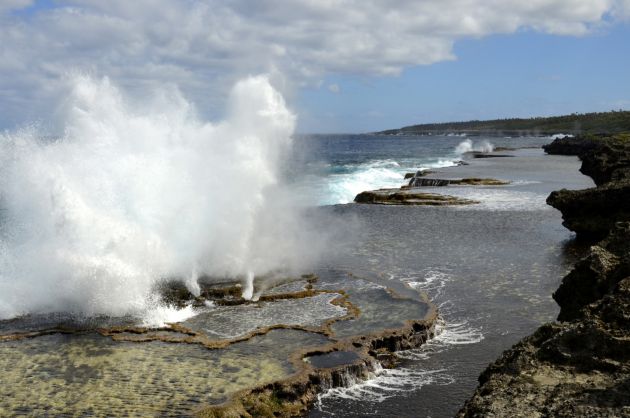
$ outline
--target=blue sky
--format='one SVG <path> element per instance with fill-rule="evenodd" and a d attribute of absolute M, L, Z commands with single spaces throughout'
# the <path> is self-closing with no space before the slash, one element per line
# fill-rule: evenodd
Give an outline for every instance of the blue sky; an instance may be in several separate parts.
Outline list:
<path fill-rule="evenodd" d="M 339 93 L 334 93 L 326 88 L 303 89 L 298 100 L 299 114 L 303 120 L 300 128 L 306 131 L 318 131 L 318 126 L 325 127 L 330 132 L 367 132 L 424 123 L 497 118 L 542 116 L 624 109 L 630 111 L 630 24 L 618 24 L 592 35 L 579 37 L 551 35 L 527 31 L 515 34 L 490 36 L 482 39 L 456 41 L 454 49 L 456 60 L 409 68 L 398 77 L 364 77 L 350 76 L 328 77 L 325 83 L 339 85 Z"/>
<path fill-rule="evenodd" d="M 470 0 L 398 0 L 394 2 L 374 0 L 257 0 L 178 0 L 110 0 L 4 0 L 0 5 L 0 129 L 12 129 L 36 121 L 47 123 L 68 93 L 68 80 L 73 73 L 109 78 L 125 94 L 138 101 L 162 89 L 176 88 L 194 105 L 203 119 L 219 120 L 225 112 L 225 96 L 236 81 L 249 75 L 267 74 L 298 116 L 298 132 L 368 132 L 418 123 L 492 118 L 539 116 L 630 108 L 630 0 L 539 0 L 535 2 Z"/>

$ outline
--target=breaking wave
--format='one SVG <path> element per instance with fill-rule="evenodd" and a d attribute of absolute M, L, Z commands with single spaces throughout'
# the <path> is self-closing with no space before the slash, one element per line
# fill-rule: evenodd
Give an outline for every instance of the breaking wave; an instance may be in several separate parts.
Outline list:
<path fill-rule="evenodd" d="M 374 402 L 378 403 L 395 396 L 400 396 L 400 392 L 407 392 L 417 390 L 426 385 L 448 385 L 453 383 L 454 379 L 443 370 L 428 370 L 403 368 L 387 369 L 377 366 L 371 377 L 366 381 L 354 379 L 347 381 L 348 386 L 331 388 L 319 396 L 315 407 L 324 412 L 335 405 L 330 400 L 341 399 Z"/>
<path fill-rule="evenodd" d="M 435 327 L 435 336 L 420 347 L 416 349 L 395 352 L 402 359 L 410 362 L 406 367 L 391 369 L 387 369 L 377 366 L 367 381 L 349 379 L 347 386 L 329 389 L 323 394 L 319 396 L 316 406 L 320 411 L 334 415 L 335 401 L 346 400 L 380 403 L 393 396 L 400 396 L 401 392 L 416 391 L 427 385 L 449 385 L 455 382 L 452 372 L 449 368 L 441 368 L 427 369 L 422 362 L 455 346 L 474 344 L 483 340 L 484 336 L 481 329 L 473 325 L 467 319 L 449 321 L 440 316 Z M 415 274 L 406 275 L 399 278 L 413 288 L 427 293 L 433 301 L 438 301 L 438 311 L 449 318 L 453 308 L 453 303 L 449 300 L 443 300 L 443 290 L 452 278 L 449 274 L 435 270 L 428 270 L 419 277 Z M 397 277 L 393 275 L 389 279 L 394 281 Z"/>
<path fill-rule="evenodd" d="M 373 160 L 360 165 L 343 167 L 348 172 L 333 174 L 324 179 L 327 183 L 327 189 L 320 202 L 322 204 L 343 204 L 353 202 L 356 195 L 364 191 L 386 188 L 398 188 L 405 183 L 404 177 L 407 172 L 413 172 L 435 168 L 451 167 L 457 165 L 457 160 L 441 159 L 435 159 L 431 161 L 417 161 L 414 165 L 407 164 L 403 166 L 395 160 Z"/>
<path fill-rule="evenodd" d="M 462 320 L 455 322 L 448 322 L 441 318 L 436 323 L 435 337 L 427 341 L 424 345 L 417 349 L 402 351 L 396 354 L 401 358 L 411 360 L 426 360 L 435 354 L 443 352 L 455 345 L 462 345 L 475 344 L 480 342 L 485 338 L 480 328 L 475 327 L 470 324 L 468 320 Z"/>
<path fill-rule="evenodd" d="M 191 104 L 176 90 L 161 91 L 144 104 L 133 104 L 107 79 L 75 78 L 62 110 L 63 135 L 53 141 L 35 128 L 0 135 L 0 319 L 29 313 L 58 311 L 113 315 L 149 315 L 148 322 L 159 323 L 193 314 L 190 310 L 179 313 L 157 304 L 153 289 L 164 279 L 184 278 L 191 292 L 198 292 L 197 277 L 203 275 L 239 278 L 252 277 L 280 269 L 301 268 L 317 251 L 312 239 L 297 239 L 306 229 L 280 190 L 279 168 L 291 144 L 295 118 L 265 76 L 246 78 L 235 85 L 228 100 L 227 119 L 215 124 L 200 120 Z"/>

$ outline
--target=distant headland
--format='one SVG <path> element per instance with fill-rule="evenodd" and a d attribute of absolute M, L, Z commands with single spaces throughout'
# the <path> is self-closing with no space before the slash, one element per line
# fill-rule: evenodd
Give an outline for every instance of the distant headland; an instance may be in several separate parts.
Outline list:
<path fill-rule="evenodd" d="M 408 126 L 397 129 L 386 130 L 374 133 L 386 135 L 432 135 L 463 134 L 471 136 L 482 135 L 489 136 L 546 136 L 561 133 L 574 135 L 592 133 L 614 133 L 630 131 L 630 111 L 618 110 L 619 111 L 584 113 L 574 113 L 569 115 L 546 117 L 500 119 L 482 121 L 476 120 L 461 122 L 456 122 L 421 124 Z"/>

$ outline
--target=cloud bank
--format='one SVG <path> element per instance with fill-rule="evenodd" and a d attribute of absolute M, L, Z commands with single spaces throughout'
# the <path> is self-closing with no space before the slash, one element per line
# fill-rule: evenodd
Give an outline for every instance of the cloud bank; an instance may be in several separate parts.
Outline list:
<path fill-rule="evenodd" d="M 176 84 L 202 109 L 210 114 L 220 108 L 226 93 L 235 80 L 250 74 L 269 73 L 275 86 L 285 90 L 316 82 L 328 74 L 346 74 L 376 76 L 396 75 L 408 67 L 455 59 L 452 46 L 457 40 L 530 30 L 559 35 L 582 36 L 630 16 L 630 0 L 535 0 L 526 2 L 511 0 L 440 0 L 412 1 L 306 0 L 288 1 L 274 0 L 246 1 L 184 0 L 175 2 L 164 0 L 115 0 L 104 2 L 97 0 L 72 0 L 43 5 L 31 0 L 4 0 L 0 6 L 0 126 L 10 126 L 49 114 L 68 74 L 79 71 L 98 76 L 107 75 L 128 91 L 143 94 L 159 85 Z"/>

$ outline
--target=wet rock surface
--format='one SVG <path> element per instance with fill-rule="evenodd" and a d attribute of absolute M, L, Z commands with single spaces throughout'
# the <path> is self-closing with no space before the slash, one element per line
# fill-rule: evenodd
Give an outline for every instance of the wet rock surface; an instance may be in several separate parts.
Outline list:
<path fill-rule="evenodd" d="M 564 219 L 563 225 L 577 234 L 578 238 L 593 241 L 604 239 L 617 221 L 630 221 L 630 140 L 623 135 L 612 137 L 591 136 L 576 138 L 566 138 L 554 141 L 547 149 L 552 149 L 556 153 L 578 154 L 582 161 L 581 172 L 593 178 L 597 187 L 584 190 L 574 191 L 562 190 L 553 192 L 547 199 L 547 203 L 561 211 Z M 575 141 L 570 149 L 571 140 Z M 561 145 L 553 146 L 557 142 Z"/>
<path fill-rule="evenodd" d="M 552 142 L 543 146 L 544 151 L 548 154 L 555 155 L 573 155 L 577 156 L 589 152 L 595 148 L 597 144 L 593 141 L 591 137 L 579 136 L 581 137 L 571 137 L 567 136 L 565 137 L 556 139 Z"/>
<path fill-rule="evenodd" d="M 481 159 L 492 158 L 507 158 L 514 157 L 514 155 L 504 154 L 485 153 L 481 152 L 473 152 L 471 154 L 473 158 Z"/>
<path fill-rule="evenodd" d="M 409 187 L 424 187 L 428 186 L 437 187 L 452 185 L 488 186 L 498 186 L 511 184 L 510 182 L 491 178 L 474 178 L 452 179 L 424 178 L 413 177 L 408 184 Z"/>
<path fill-rule="evenodd" d="M 132 318 L 104 318 L 77 320 L 63 316 L 33 316 L 0 322 L 0 366 L 4 369 L 0 395 L 0 411 L 9 415 L 56 416 L 192 416 L 221 417 L 246 416 L 294 416 L 304 412 L 323 390 L 347 384 L 349 379 L 365 379 L 383 365 L 392 367 L 397 363 L 393 351 L 418 347 L 433 335 L 437 312 L 424 295 L 408 287 L 403 297 L 392 290 L 374 286 L 352 275 L 333 273 L 324 279 L 309 274 L 295 279 L 261 280 L 255 286 L 256 301 L 242 299 L 240 284 L 202 280 L 200 296 L 195 297 L 178 283 L 166 283 L 161 290 L 165 301 L 175 306 L 195 306 L 196 314 L 185 321 L 154 327 L 139 326 Z M 361 327 L 361 333 L 343 332 L 354 324 Z"/>
<path fill-rule="evenodd" d="M 547 199 L 547 203 L 562 212 L 564 226 L 570 230 L 576 232 L 578 239 L 593 242 L 604 238 L 618 220 L 630 220 L 630 181 L 623 182 L 611 182 L 595 188 L 575 191 L 563 190 L 553 192 Z"/>
<path fill-rule="evenodd" d="M 561 309 L 557 322 L 545 325 L 507 351 L 481 374 L 478 387 L 474 395 L 458 413 L 458 417 L 516 416 L 521 417 L 571 417 L 582 416 L 613 417 L 630 416 L 630 242 L 629 201 L 627 177 L 629 143 L 623 139 L 598 137 L 595 144 L 582 138 L 557 140 L 547 150 L 552 153 L 579 155 L 583 162 L 581 171 L 590 175 L 599 186 L 589 190 L 572 192 L 564 190 L 552 193 L 547 202 L 562 211 L 566 226 L 577 233 L 581 238 L 593 241 L 603 237 L 563 280 L 560 286 L 553 296 Z"/>
<path fill-rule="evenodd" d="M 426 177 L 437 173 L 435 171 L 427 170 L 420 170 L 414 173 L 410 172 L 405 174 L 404 179 L 409 181 L 404 185 L 399 188 L 383 189 L 367 191 L 362 192 L 355 196 L 354 203 L 389 205 L 448 206 L 446 205 L 467 205 L 479 203 L 478 201 L 454 196 L 420 191 L 419 188 L 430 187 L 461 186 L 502 186 L 510 184 L 510 181 L 501 180 L 493 178 L 470 177 L 466 178 L 437 178 L 432 176 Z M 463 161 L 459 161 L 457 165 L 469 165 Z M 473 156 L 477 153 L 468 153 Z M 500 157 L 504 155 L 495 155 Z"/>
<path fill-rule="evenodd" d="M 598 144 L 593 148 L 591 152 L 584 152 L 579 155 L 582 161 L 581 173 L 591 177 L 598 186 L 611 182 L 620 182 L 624 180 L 630 180 L 630 136 L 619 135 L 609 138 L 601 138 L 595 141 Z"/>
<path fill-rule="evenodd" d="M 381 189 L 378 190 L 362 192 L 356 196 L 354 202 L 359 203 L 391 205 L 425 205 L 434 206 L 457 205 L 466 205 L 479 203 L 473 200 L 460 198 L 453 196 L 431 193 L 422 192 L 412 189 Z"/>

